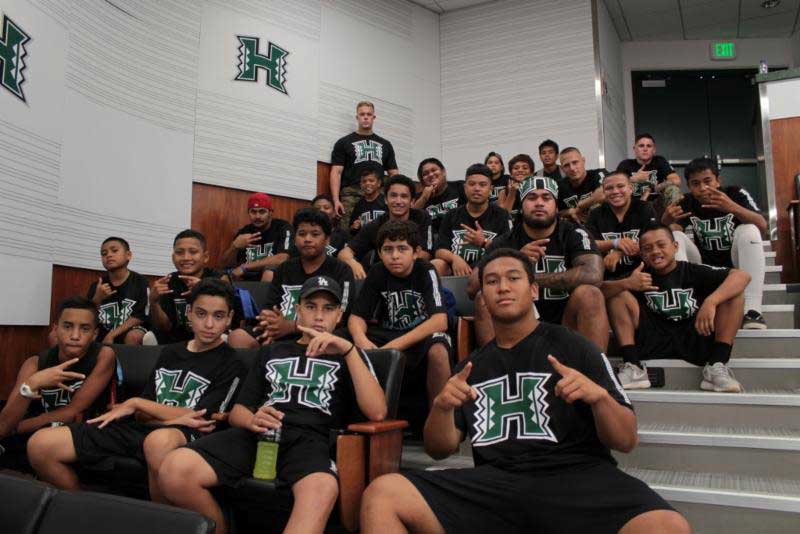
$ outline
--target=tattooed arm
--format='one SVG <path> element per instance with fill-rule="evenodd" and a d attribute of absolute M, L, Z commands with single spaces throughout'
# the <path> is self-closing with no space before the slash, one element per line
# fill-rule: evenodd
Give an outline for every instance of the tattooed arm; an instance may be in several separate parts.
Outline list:
<path fill-rule="evenodd" d="M 573 263 L 573 267 L 563 272 L 536 274 L 536 283 L 540 286 L 538 287 L 565 290 L 570 291 L 583 284 L 593 285 L 598 287 L 602 284 L 603 278 L 603 266 L 602 257 L 596 254 L 583 254 L 574 258 Z"/>

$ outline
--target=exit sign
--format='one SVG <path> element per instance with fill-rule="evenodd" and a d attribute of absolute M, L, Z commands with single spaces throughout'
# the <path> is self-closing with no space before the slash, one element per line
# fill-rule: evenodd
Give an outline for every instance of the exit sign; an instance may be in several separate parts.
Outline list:
<path fill-rule="evenodd" d="M 731 42 L 713 42 L 710 49 L 711 59 L 714 60 L 732 60 L 736 58 L 736 52 L 735 43 Z"/>

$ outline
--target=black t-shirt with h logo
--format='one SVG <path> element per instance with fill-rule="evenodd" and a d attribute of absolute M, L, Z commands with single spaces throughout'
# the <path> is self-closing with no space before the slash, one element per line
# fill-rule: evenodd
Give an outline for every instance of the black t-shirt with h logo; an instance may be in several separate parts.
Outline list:
<path fill-rule="evenodd" d="M 359 229 L 376 220 L 387 212 L 387 208 L 384 196 L 379 195 L 375 199 L 370 201 L 362 197 L 356 204 L 351 214 L 349 224 L 352 225 L 356 219 L 360 220 L 361 225 Z"/>
<path fill-rule="evenodd" d="M 108 283 L 116 293 L 105 298 L 98 307 L 99 330 L 97 339 L 102 340 L 112 330 L 120 326 L 126 321 L 131 318 L 139 319 L 144 322 L 147 318 L 146 313 L 148 301 L 148 282 L 143 276 L 133 271 L 129 271 L 129 276 L 120 286 L 112 286 L 107 272 L 102 277 L 104 283 Z M 93 298 L 97 289 L 97 282 L 92 282 L 86 295 L 89 300 Z"/>
<path fill-rule="evenodd" d="M 622 221 L 619 221 L 611 206 L 606 202 L 590 212 L 586 227 L 594 239 L 601 241 L 628 238 L 638 242 L 640 236 L 644 229 L 656 222 L 656 213 L 651 203 L 641 201 L 637 198 L 633 197 L 628 209 L 624 215 Z M 605 271 L 605 279 L 611 279 L 623 278 L 641 264 L 640 256 L 623 256 L 619 261 L 615 272 Z"/>
<path fill-rule="evenodd" d="M 563 210 L 571 208 L 576 208 L 579 202 L 591 196 L 596 189 L 602 186 L 603 177 L 609 173 L 606 169 L 594 169 L 586 171 L 586 175 L 583 181 L 576 188 L 567 176 L 558 180 L 558 209 Z"/>
<path fill-rule="evenodd" d="M 252 245 L 237 250 L 237 262 L 241 264 L 254 261 L 282 253 L 288 253 L 293 244 L 292 239 L 292 227 L 287 221 L 280 219 L 272 219 L 269 228 L 265 230 L 258 230 L 253 224 L 249 224 L 237 230 L 234 239 L 242 234 L 261 233 L 261 240 Z"/>
<path fill-rule="evenodd" d="M 635 293 L 640 306 L 645 306 L 659 318 L 674 324 L 694 321 L 695 316 L 705 300 L 710 295 L 721 285 L 731 271 L 727 268 L 678 261 L 675 269 L 665 275 L 659 275 L 646 268 L 643 272 L 649 272 L 652 277 L 652 285 L 658 287 L 658 290 Z"/>
<path fill-rule="evenodd" d="M 484 255 L 485 249 L 472 244 L 464 240 L 465 229 L 460 225 L 464 224 L 471 228 L 476 230 L 476 221 L 481 227 L 485 238 L 491 241 L 511 230 L 510 216 L 506 210 L 490 203 L 486 210 L 477 218 L 472 216 L 468 211 L 466 206 L 462 206 L 447 213 L 440 226 L 437 248 L 448 250 L 464 259 L 470 266 L 474 266 Z"/>
<path fill-rule="evenodd" d="M 666 181 L 668 175 L 674 173 L 674 169 L 664 157 L 656 155 L 645 166 L 643 170 L 649 172 L 648 180 L 643 182 L 633 182 L 633 196 L 639 197 L 643 194 L 645 190 L 650 189 L 650 194 L 647 201 L 653 201 L 659 194 L 656 190 L 657 185 Z M 635 159 L 627 159 L 620 162 L 616 170 L 627 174 L 631 176 L 640 170 L 643 166 Z"/>
<path fill-rule="evenodd" d="M 376 169 L 381 179 L 388 170 L 394 170 L 398 168 L 396 161 L 394 148 L 389 141 L 375 134 L 364 135 L 353 132 L 339 139 L 334 146 L 331 157 L 331 164 L 343 166 L 341 181 L 341 187 L 359 186 L 361 172 L 368 169 Z"/>

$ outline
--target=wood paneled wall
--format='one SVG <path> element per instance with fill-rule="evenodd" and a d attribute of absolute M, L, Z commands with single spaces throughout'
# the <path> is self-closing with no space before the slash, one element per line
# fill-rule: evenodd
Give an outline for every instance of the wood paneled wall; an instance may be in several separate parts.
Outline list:
<path fill-rule="evenodd" d="M 793 253 L 791 239 L 791 232 L 787 209 L 791 200 L 797 199 L 797 195 L 794 182 L 794 176 L 800 171 L 800 117 L 780 119 L 770 121 L 775 184 L 776 206 L 778 214 L 778 241 L 772 243 L 776 253 L 776 263 L 783 265 L 782 282 L 798 282 L 798 274 L 793 269 Z"/>

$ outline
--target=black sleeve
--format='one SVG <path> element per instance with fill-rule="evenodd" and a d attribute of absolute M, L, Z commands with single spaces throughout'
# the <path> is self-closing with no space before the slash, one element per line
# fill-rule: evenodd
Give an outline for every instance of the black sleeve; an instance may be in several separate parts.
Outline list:
<path fill-rule="evenodd" d="M 293 230 L 290 224 L 283 222 L 276 230 L 274 238 L 273 255 L 286 252 L 287 253 L 292 249 L 292 232 Z"/>
<path fill-rule="evenodd" d="M 374 249 L 374 241 L 377 236 L 378 226 L 376 220 L 364 226 L 348 243 L 348 246 L 353 252 L 356 258 L 360 261 L 370 250 Z"/>
<path fill-rule="evenodd" d="M 622 160 L 618 165 L 616 171 L 617 172 L 623 172 L 629 175 L 629 177 L 632 173 L 629 167 L 628 160 Z"/>
<path fill-rule="evenodd" d="M 381 270 L 383 264 L 375 264 L 369 271 L 358 296 L 351 309 L 351 314 L 360 317 L 366 321 L 372 318 L 376 309 L 380 305 L 382 298 L 380 293 L 382 273 Z"/>
<path fill-rule="evenodd" d="M 658 173 L 663 175 L 666 180 L 666 176 L 675 172 L 674 168 L 670 165 L 667 159 L 663 157 L 658 157 L 657 163 L 657 167 Z"/>
<path fill-rule="evenodd" d="M 146 312 L 148 300 L 148 291 L 149 287 L 147 281 L 143 276 L 137 275 L 136 282 L 133 287 L 134 291 L 133 297 L 136 302 L 132 310 L 131 317 L 144 321 L 146 320 Z"/>
<path fill-rule="evenodd" d="M 511 230 L 494 239 L 492 242 L 486 249 L 486 253 L 493 251 L 500 248 L 506 248 L 510 247 L 510 242 Z"/>
<path fill-rule="evenodd" d="M 596 169 L 594 176 L 595 185 L 594 183 L 593 192 L 598 188 L 602 187 L 603 178 L 609 174 L 608 170 L 604 168 Z"/>
<path fill-rule="evenodd" d="M 341 267 L 339 275 L 339 280 L 343 290 L 343 300 L 345 304 L 344 311 L 342 318 L 342 322 L 346 325 L 346 322 L 353 307 L 353 301 L 355 286 L 355 280 L 350 266 L 341 261 L 340 265 Z"/>
<path fill-rule="evenodd" d="M 730 269 L 722 267 L 714 267 L 703 264 L 695 264 L 689 263 L 688 265 L 691 272 L 693 281 L 692 286 L 698 288 L 703 288 L 705 293 L 709 295 L 715 291 L 725 280 L 730 273 Z"/>
<path fill-rule="evenodd" d="M 597 247 L 595 242 L 584 227 L 579 225 L 576 225 L 568 234 L 566 246 L 566 254 L 568 266 L 571 266 L 571 262 L 578 256 L 588 253 L 593 254 L 599 254 Z"/>
<path fill-rule="evenodd" d="M 602 240 L 602 233 L 599 228 L 599 221 L 601 213 L 599 208 L 591 211 L 585 226 L 588 231 L 595 240 Z"/>
<path fill-rule="evenodd" d="M 144 387 L 140 397 L 147 400 L 156 401 L 155 386 L 155 378 L 156 370 L 162 367 L 170 367 L 169 362 L 175 349 L 167 345 L 161 352 L 155 364 L 150 372 L 149 377 Z"/>
<path fill-rule="evenodd" d="M 158 304 L 166 316 L 169 320 L 173 329 L 177 327 L 179 322 L 178 319 L 174 299 L 170 293 L 166 295 L 162 295 L 159 297 Z"/>
<path fill-rule="evenodd" d="M 419 226 L 419 232 L 420 244 L 423 251 L 431 253 L 433 252 L 433 236 L 432 221 L 430 216 L 427 211 L 423 211 L 424 217 L 422 222 Z"/>
<path fill-rule="evenodd" d="M 351 226 L 354 222 L 360 215 L 363 211 L 363 199 L 360 199 L 356 204 L 350 215 L 349 226 Z"/>
<path fill-rule="evenodd" d="M 464 189 L 465 184 L 465 180 L 459 180 L 455 182 L 458 188 L 458 205 L 461 206 L 465 205 L 467 202 L 467 198 Z"/>
<path fill-rule="evenodd" d="M 260 407 L 265 401 L 269 392 L 265 372 L 265 364 L 269 360 L 271 353 L 271 347 L 267 346 L 259 350 L 259 356 L 255 360 L 249 370 L 235 402 L 244 406 L 254 411 Z"/>
<path fill-rule="evenodd" d="M 729 191 L 728 194 L 736 203 L 749 210 L 757 213 L 761 213 L 761 211 L 750 194 L 743 188 L 738 188 L 738 189 Z"/>
<path fill-rule="evenodd" d="M 442 295 L 442 292 L 439 278 L 433 266 L 426 262 L 424 271 L 425 281 L 423 297 L 429 317 L 437 313 L 446 313 L 447 311 Z"/>
<path fill-rule="evenodd" d="M 691 205 L 691 194 L 686 194 L 683 198 L 679 203 L 681 208 L 684 213 L 690 212 L 692 210 Z M 674 224 L 677 224 L 685 229 L 691 222 L 689 217 L 685 217 L 681 219 L 674 222 Z"/>
<path fill-rule="evenodd" d="M 91 283 L 87 292 L 86 298 L 91 301 L 95 294 L 97 287 L 97 283 L 96 281 Z"/>
<path fill-rule="evenodd" d="M 642 203 L 641 222 L 642 227 L 640 230 L 642 231 L 650 225 L 657 223 L 657 215 L 654 207 L 651 202 Z"/>
<path fill-rule="evenodd" d="M 581 338 L 579 347 L 572 346 L 579 349 L 583 354 L 583 364 L 580 370 L 585 376 L 608 391 L 611 397 L 615 399 L 618 403 L 633 410 L 633 406 L 621 385 L 618 381 L 609 361 L 604 353 L 600 352 L 596 347 L 589 342 Z"/>
<path fill-rule="evenodd" d="M 450 251 L 452 250 L 453 233 L 452 232 L 455 216 L 455 210 L 450 210 L 443 219 L 440 224 L 436 249 L 442 249 Z"/>
<path fill-rule="evenodd" d="M 263 309 L 267 310 L 271 310 L 276 306 L 280 306 L 282 298 L 282 288 L 286 263 L 285 261 L 274 270 L 273 279 L 269 284 L 267 290 L 267 294 L 264 302 Z"/>
<path fill-rule="evenodd" d="M 394 148 L 391 142 L 387 141 L 385 147 L 383 160 L 382 164 L 385 171 L 393 170 L 397 170 L 398 166 L 396 161 Z"/>
<path fill-rule="evenodd" d="M 225 364 L 218 367 L 217 372 L 211 379 L 211 385 L 201 398 L 194 408 L 196 410 L 207 409 L 207 416 L 213 413 L 221 411 L 226 400 L 230 399 L 245 373 L 245 368 L 241 361 L 237 359 L 234 352 L 231 348 L 229 359 Z"/>
<path fill-rule="evenodd" d="M 347 161 L 347 143 L 344 137 L 337 141 L 334 146 L 332 151 L 331 160 L 331 165 L 345 166 Z"/>

